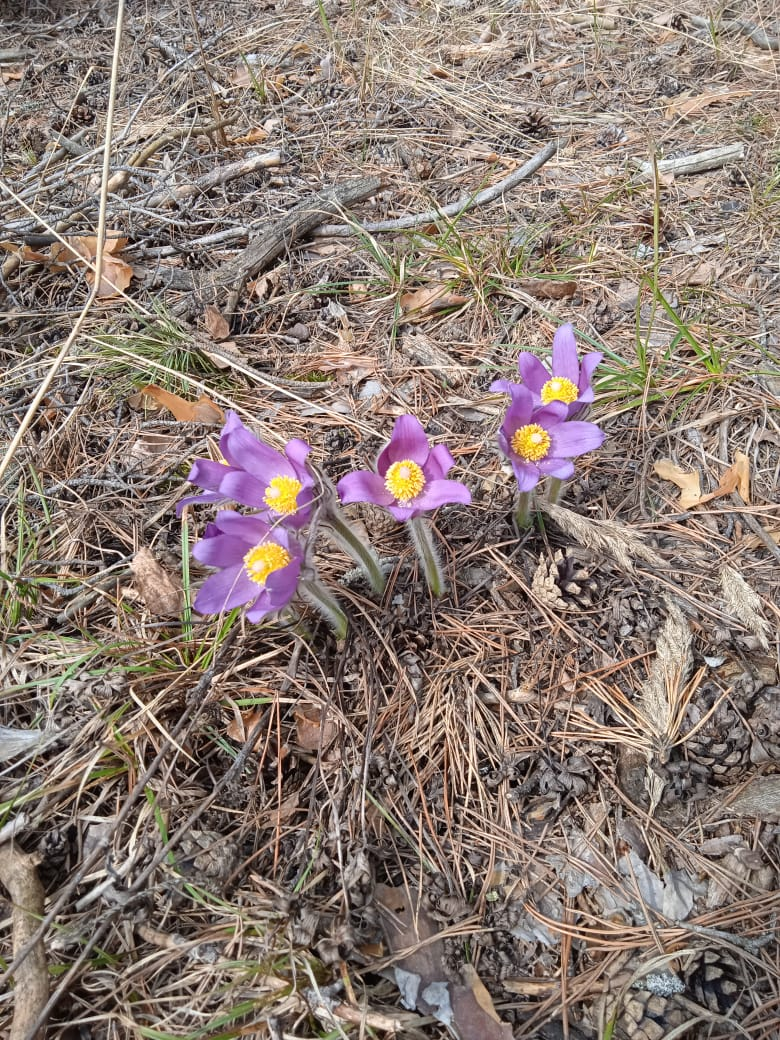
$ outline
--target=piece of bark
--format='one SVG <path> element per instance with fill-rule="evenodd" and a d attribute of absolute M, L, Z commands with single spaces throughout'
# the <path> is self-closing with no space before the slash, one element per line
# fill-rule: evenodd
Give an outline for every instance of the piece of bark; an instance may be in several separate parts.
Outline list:
<path fill-rule="evenodd" d="M 230 181 L 253 173 L 259 170 L 277 167 L 281 164 L 281 153 L 276 150 L 215 168 L 194 181 L 179 184 L 159 191 L 143 202 L 143 207 L 154 208 L 170 205 L 182 199 L 211 190 Z"/>
<path fill-rule="evenodd" d="M 44 913 L 44 891 L 37 872 L 38 860 L 36 856 L 25 854 L 9 842 L 0 847 L 0 882 L 7 891 L 12 905 L 12 939 L 14 958 L 18 957 L 28 945 Z M 46 1005 L 49 993 L 48 971 L 44 943 L 40 938 L 30 948 L 18 966 L 11 965 L 15 981 L 13 1018 L 8 1040 L 28 1040 L 30 1032 Z"/>
<path fill-rule="evenodd" d="M 225 316 L 234 312 L 245 282 L 256 277 L 271 265 L 275 260 L 322 223 L 324 219 L 376 194 L 381 185 L 380 178 L 366 177 L 349 181 L 341 185 L 307 196 L 279 219 L 252 236 L 246 247 L 237 255 L 214 271 L 202 275 L 180 270 L 155 270 L 151 284 L 159 284 L 191 294 L 172 308 L 173 313 L 180 317 L 189 316 L 210 304 L 217 306 Z"/>
<path fill-rule="evenodd" d="M 743 142 L 705 150 L 691 155 L 657 161 L 658 176 L 670 175 L 676 176 L 687 175 L 719 168 L 729 163 L 738 161 L 744 158 L 745 151 Z M 641 164 L 635 178 L 641 181 L 652 180 L 654 173 L 654 167 L 650 161 Z"/>

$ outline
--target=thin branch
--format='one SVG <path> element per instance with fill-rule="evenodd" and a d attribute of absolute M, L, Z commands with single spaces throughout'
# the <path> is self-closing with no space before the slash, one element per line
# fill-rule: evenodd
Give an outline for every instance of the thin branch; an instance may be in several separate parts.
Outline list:
<path fill-rule="evenodd" d="M 532 175 L 546 163 L 558 150 L 562 143 L 559 139 L 549 143 L 520 168 L 492 186 L 472 195 L 466 195 L 452 203 L 416 214 L 385 221 L 346 225 L 322 225 L 313 232 L 313 237 L 349 236 L 363 231 L 374 233 L 399 230 L 431 223 L 444 217 L 455 217 L 471 209 L 490 203 Z"/>

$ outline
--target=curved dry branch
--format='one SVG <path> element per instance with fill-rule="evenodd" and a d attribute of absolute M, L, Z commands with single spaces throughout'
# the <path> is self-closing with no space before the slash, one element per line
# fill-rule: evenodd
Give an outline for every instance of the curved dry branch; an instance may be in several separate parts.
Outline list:
<path fill-rule="evenodd" d="M 345 236 L 351 235 L 361 230 L 370 233 L 394 231 L 415 227 L 433 222 L 444 217 L 456 217 L 462 213 L 495 200 L 518 184 L 532 175 L 554 155 L 562 145 L 563 141 L 556 140 L 550 142 L 521 167 L 493 185 L 473 195 L 466 195 L 448 205 L 390 220 L 350 225 L 322 225 L 314 233 L 316 237 Z"/>

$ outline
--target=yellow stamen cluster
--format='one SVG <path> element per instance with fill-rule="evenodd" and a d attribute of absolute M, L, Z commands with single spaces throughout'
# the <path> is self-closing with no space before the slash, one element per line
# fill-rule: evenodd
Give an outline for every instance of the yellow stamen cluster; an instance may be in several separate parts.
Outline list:
<path fill-rule="evenodd" d="M 547 380 L 541 388 L 540 395 L 542 403 L 546 405 L 553 401 L 561 401 L 567 404 L 571 404 L 575 402 L 579 396 L 579 388 L 570 380 L 563 377 L 553 377 Z"/>
<path fill-rule="evenodd" d="M 270 481 L 264 495 L 264 501 L 267 506 L 276 513 L 285 516 L 293 515 L 298 509 L 297 497 L 302 488 L 301 482 L 294 478 L 287 476 L 276 476 Z"/>
<path fill-rule="evenodd" d="M 518 428 L 511 438 L 511 446 L 514 452 L 525 462 L 536 462 L 545 458 L 549 451 L 551 443 L 550 434 L 541 426 L 537 424 L 529 424 Z"/>
<path fill-rule="evenodd" d="M 422 468 L 412 460 L 403 460 L 393 463 L 388 469 L 385 476 L 385 487 L 403 507 L 416 498 L 424 489 L 426 481 Z"/>
<path fill-rule="evenodd" d="M 291 561 L 291 554 L 282 546 L 275 542 L 264 542 L 254 547 L 245 554 L 243 561 L 246 573 L 250 580 L 262 587 L 271 573 L 287 566 Z"/>

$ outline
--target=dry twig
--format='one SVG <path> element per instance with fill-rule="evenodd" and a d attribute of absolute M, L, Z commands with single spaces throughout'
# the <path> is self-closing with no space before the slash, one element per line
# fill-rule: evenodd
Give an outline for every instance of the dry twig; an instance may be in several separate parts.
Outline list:
<path fill-rule="evenodd" d="M 563 142 L 557 140 L 550 142 L 522 166 L 495 184 L 475 194 L 466 195 L 448 205 L 391 220 L 361 224 L 337 225 L 325 225 L 318 228 L 315 233 L 316 237 L 348 236 L 360 231 L 371 233 L 390 232 L 432 223 L 442 218 L 456 217 L 465 212 L 493 201 L 532 175 L 546 163 L 562 146 Z"/>
<path fill-rule="evenodd" d="M 11 913 L 13 950 L 15 955 L 28 944 L 38 929 L 38 924 L 44 913 L 44 891 L 37 872 L 38 861 L 35 856 L 26 854 L 9 843 L 0 847 L 0 882 L 8 892 L 12 905 Z M 8 1040 L 29 1040 L 30 1033 L 46 1004 L 49 990 L 47 961 L 43 939 L 40 934 L 30 947 L 28 956 L 15 968 L 14 1005 L 14 1017 Z"/>

